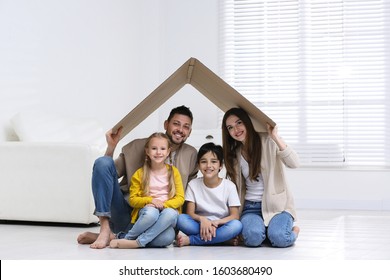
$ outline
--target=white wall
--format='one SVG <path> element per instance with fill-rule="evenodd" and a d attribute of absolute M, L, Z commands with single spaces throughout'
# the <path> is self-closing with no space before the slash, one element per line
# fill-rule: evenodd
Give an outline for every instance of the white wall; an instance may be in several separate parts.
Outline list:
<path fill-rule="evenodd" d="M 19 111 L 31 108 L 67 114 L 81 118 L 88 117 L 98 119 L 106 131 L 118 121 L 189 58 L 196 57 L 212 70 L 218 74 L 218 0 L 149 0 L 145 1 L 113 0 L 74 0 L 62 1 L 42 0 L 38 1 L 20 0 L 0 0 L 0 142 L 12 138 L 8 120 Z M 288 170 L 287 174 L 298 208 L 326 208 L 390 210 L 390 170 L 354 170 L 298 169 Z M 144 137 L 154 131 L 163 129 L 162 124 L 172 107 L 184 104 L 191 107 L 194 114 L 194 131 L 188 142 L 198 146 L 205 141 L 204 136 L 209 133 L 218 133 L 220 125 L 217 118 L 219 110 L 191 86 L 187 85 L 125 138 L 123 143 L 135 137 Z M 220 136 L 216 134 L 216 142 L 220 142 Z"/>
<path fill-rule="evenodd" d="M 53 1 L 49 0 L 32 1 L 25 0 L 1 0 L 0 5 L 0 123 L 3 130 L 0 136 L 3 140 L 9 138 L 9 118 L 20 110 L 33 109 L 49 111 L 81 117 L 90 117 L 97 118 L 105 129 L 109 129 L 144 98 L 150 90 L 160 82 L 159 57 L 160 32 L 159 28 L 160 12 L 160 1 L 90 0 Z M 157 114 L 148 126 L 157 129 Z"/>

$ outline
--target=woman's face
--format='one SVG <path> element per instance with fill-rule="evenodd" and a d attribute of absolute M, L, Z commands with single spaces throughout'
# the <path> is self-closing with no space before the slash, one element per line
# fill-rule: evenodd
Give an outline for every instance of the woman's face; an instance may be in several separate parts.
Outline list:
<path fill-rule="evenodd" d="M 247 131 L 243 121 L 236 116 L 235 115 L 231 115 L 226 119 L 226 123 L 225 124 L 228 131 L 231 137 L 235 140 L 244 143 L 246 138 Z"/>

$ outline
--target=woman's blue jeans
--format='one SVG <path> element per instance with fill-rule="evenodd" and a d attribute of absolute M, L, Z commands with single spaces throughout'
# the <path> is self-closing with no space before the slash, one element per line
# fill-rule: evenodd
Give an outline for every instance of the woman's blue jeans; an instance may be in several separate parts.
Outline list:
<path fill-rule="evenodd" d="M 124 197 L 119 185 L 117 173 L 113 158 L 106 155 L 95 160 L 92 176 L 92 190 L 94 198 L 95 206 L 94 214 L 99 217 L 108 217 L 110 220 L 110 224 L 111 230 L 115 233 L 122 231 L 128 231 L 131 227 L 131 222 L 130 218 L 132 209 Z"/>
<path fill-rule="evenodd" d="M 274 216 L 269 223 L 268 227 L 265 227 L 261 209 L 261 202 L 257 202 L 245 201 L 244 208 L 240 219 L 243 225 L 242 234 L 245 246 L 254 247 L 260 246 L 267 237 L 273 247 L 279 247 L 284 248 L 293 245 L 297 237 L 295 233 L 292 231 L 293 223 L 293 217 L 288 213 L 284 211 Z"/>
<path fill-rule="evenodd" d="M 139 215 L 137 220 L 133 226 L 127 233 L 128 234 L 121 233 L 117 235 L 117 238 L 122 238 L 130 240 L 136 240 L 140 247 L 165 247 L 173 243 L 175 236 L 175 232 L 174 228 L 176 225 L 178 214 L 177 210 L 170 208 L 166 208 L 161 211 L 156 208 L 147 206 L 139 210 Z"/>
<path fill-rule="evenodd" d="M 242 229 L 242 223 L 238 220 L 232 220 L 223 225 L 219 226 L 216 231 L 216 236 L 209 241 L 205 241 L 201 239 L 200 232 L 200 223 L 194 220 L 190 215 L 186 214 L 181 214 L 178 219 L 177 228 L 188 236 L 190 240 L 190 245 L 196 246 L 199 245 L 209 245 L 221 243 L 232 239 L 240 234 Z"/>

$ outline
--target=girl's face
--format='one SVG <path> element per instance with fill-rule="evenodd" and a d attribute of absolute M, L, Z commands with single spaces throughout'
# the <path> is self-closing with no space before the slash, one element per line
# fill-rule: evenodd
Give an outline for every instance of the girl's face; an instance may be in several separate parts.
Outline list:
<path fill-rule="evenodd" d="M 234 140 L 244 143 L 246 138 L 247 131 L 245 126 L 241 119 L 234 115 L 230 115 L 226 120 L 226 127 L 230 135 Z"/>
<path fill-rule="evenodd" d="M 153 137 L 150 141 L 148 146 L 145 150 L 146 155 L 149 157 L 152 162 L 157 163 L 165 162 L 165 161 L 168 156 L 170 152 L 170 151 L 167 140 L 163 138 Z"/>
<path fill-rule="evenodd" d="M 221 168 L 221 164 L 216 155 L 210 151 L 209 151 L 202 156 L 199 161 L 199 169 L 204 177 L 207 178 L 212 178 L 218 176 L 218 174 Z"/>

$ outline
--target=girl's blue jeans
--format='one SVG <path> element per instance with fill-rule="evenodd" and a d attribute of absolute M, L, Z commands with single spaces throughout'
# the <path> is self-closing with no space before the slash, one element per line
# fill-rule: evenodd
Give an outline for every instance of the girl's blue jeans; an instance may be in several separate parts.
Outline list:
<path fill-rule="evenodd" d="M 126 234 L 120 232 L 117 236 L 117 238 L 122 238 L 130 240 L 136 240 L 140 247 L 165 247 L 173 243 L 175 236 L 175 232 L 174 228 L 176 225 L 178 214 L 177 210 L 170 208 L 166 208 L 161 211 L 157 208 L 151 207 L 146 206 L 139 211 L 139 215 L 137 220 L 133 226 Z"/>
<path fill-rule="evenodd" d="M 219 226 L 216 231 L 216 236 L 210 241 L 205 241 L 201 239 L 200 232 L 200 223 L 194 220 L 190 215 L 186 214 L 181 214 L 178 219 L 177 228 L 188 236 L 190 240 L 190 245 L 209 245 L 221 243 L 232 239 L 240 234 L 242 229 L 242 225 L 240 221 L 236 220 L 232 220 L 223 225 Z"/>
<path fill-rule="evenodd" d="M 132 209 L 124 197 L 119 185 L 117 173 L 113 158 L 108 156 L 104 156 L 97 159 L 94 164 L 92 176 L 92 190 L 94 198 L 95 206 L 94 214 L 99 217 L 108 217 L 110 220 L 110 224 L 111 230 L 115 233 L 122 231 L 128 231 L 131 227 L 131 222 L 130 218 Z"/>
<path fill-rule="evenodd" d="M 243 226 L 242 235 L 245 246 L 254 247 L 260 246 L 267 237 L 273 247 L 279 247 L 283 248 L 293 245 L 297 237 L 295 233 L 292 231 L 293 223 L 293 217 L 288 213 L 284 211 L 274 216 L 267 227 L 265 227 L 261 209 L 261 202 L 257 202 L 245 201 L 244 208 L 240 219 Z"/>

